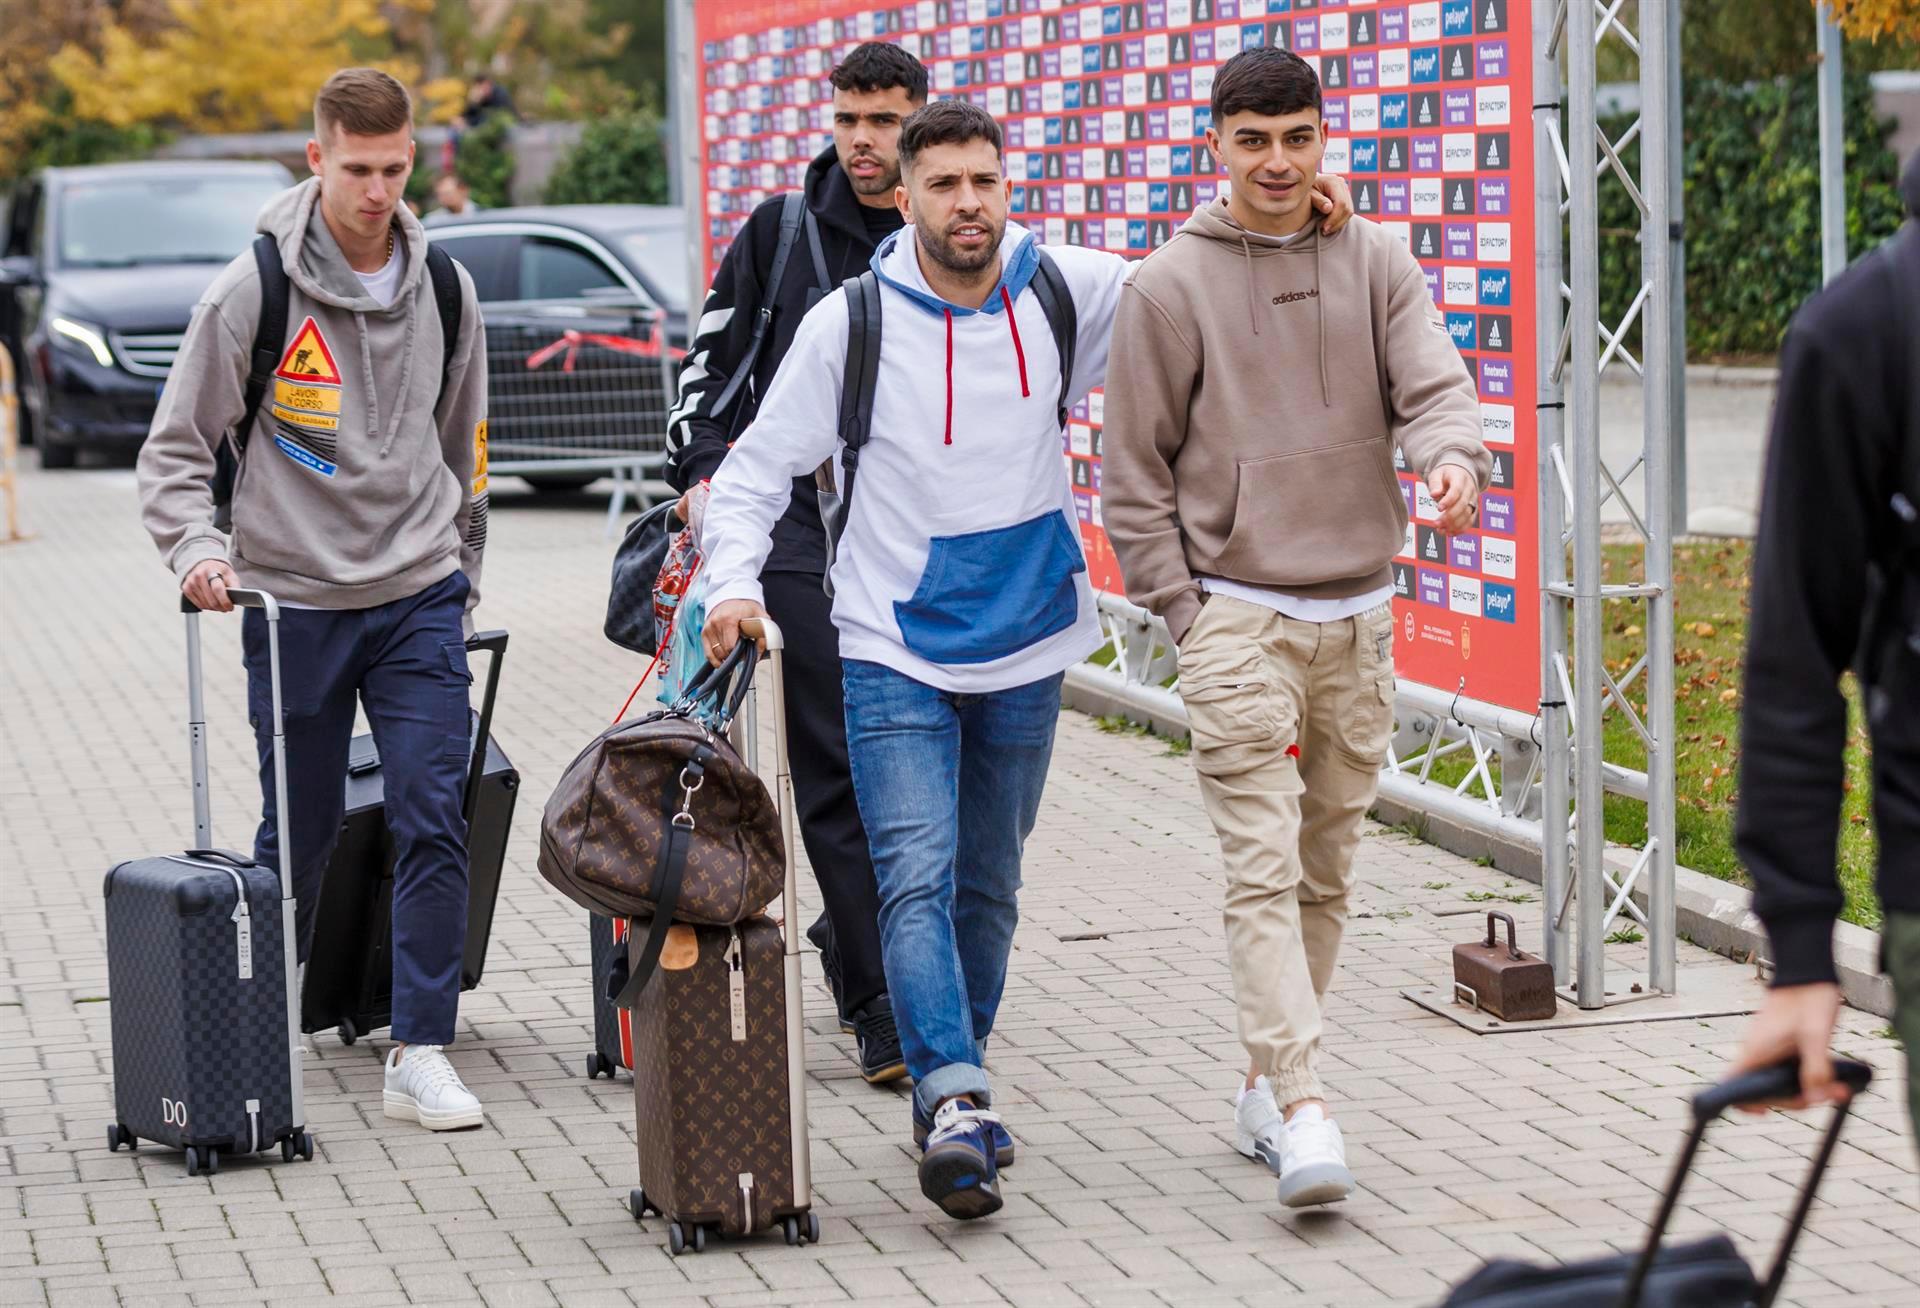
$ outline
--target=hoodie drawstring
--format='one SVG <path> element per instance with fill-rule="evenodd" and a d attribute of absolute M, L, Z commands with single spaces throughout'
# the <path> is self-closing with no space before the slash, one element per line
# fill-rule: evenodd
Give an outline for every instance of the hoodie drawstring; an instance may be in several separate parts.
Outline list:
<path fill-rule="evenodd" d="M 1025 364 L 1023 347 L 1018 332 L 1012 300 L 1004 285 L 1000 292 L 1013 339 L 1020 379 L 1022 398 L 1030 397 L 1030 392 Z"/>
<path fill-rule="evenodd" d="M 1324 297 L 1321 293 L 1321 258 L 1322 236 L 1316 217 L 1314 223 L 1314 261 L 1316 318 L 1320 374 L 1323 394 L 1323 407 L 1331 408 L 1330 393 L 1326 354 L 1326 340 L 1324 310 Z"/>
<path fill-rule="evenodd" d="M 391 419 L 379 450 L 379 456 L 383 458 L 389 454 L 402 425 L 417 360 L 414 346 L 420 307 L 416 304 L 414 311 L 405 315 L 407 323 L 403 354 L 405 359 L 401 381 Z M 367 386 L 370 429 L 377 430 L 380 424 L 373 374 L 370 341 L 364 314 L 356 312 L 354 316 L 359 328 L 362 356 Z M 418 286 L 408 291 L 418 300 Z"/>
<path fill-rule="evenodd" d="M 952 421 L 953 399 L 952 371 L 953 363 L 953 315 L 950 309 L 943 311 L 946 331 L 946 358 L 945 375 L 946 381 L 945 444 L 950 446 L 952 442 Z"/>
<path fill-rule="evenodd" d="M 1243 234 L 1240 241 L 1246 266 L 1244 280 L 1247 290 L 1247 299 L 1251 324 L 1254 336 L 1260 334 L 1258 309 L 1254 287 L 1255 276 L 1251 258 L 1250 245 Z"/>

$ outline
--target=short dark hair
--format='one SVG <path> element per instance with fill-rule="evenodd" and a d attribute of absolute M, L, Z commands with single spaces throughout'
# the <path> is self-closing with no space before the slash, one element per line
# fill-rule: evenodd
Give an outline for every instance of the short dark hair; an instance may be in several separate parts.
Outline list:
<path fill-rule="evenodd" d="M 866 42 L 855 47 L 828 75 L 834 89 L 870 93 L 897 87 L 904 89 L 910 101 L 923 104 L 927 99 L 929 88 L 928 70 L 919 60 L 900 46 L 885 42 Z"/>
<path fill-rule="evenodd" d="M 369 67 L 342 69 L 328 78 L 315 99 L 315 135 L 326 141 L 328 130 L 336 126 L 350 135 L 371 136 L 385 135 L 410 127 L 412 123 L 412 103 L 406 88 L 388 73 Z"/>
<path fill-rule="evenodd" d="M 1218 71 L 1212 91 L 1211 116 L 1216 131 L 1228 116 L 1246 111 L 1275 117 L 1311 109 L 1323 113 L 1321 83 L 1310 65 L 1297 54 L 1275 47 L 1256 47 L 1232 56 Z"/>
<path fill-rule="evenodd" d="M 963 144 L 976 140 L 985 140 L 991 143 L 997 156 L 1003 152 L 1003 138 L 999 124 L 985 109 L 968 101 L 951 99 L 932 102 L 913 112 L 903 122 L 898 143 L 899 160 L 903 173 L 910 170 L 916 157 L 927 148 L 939 145 Z"/>

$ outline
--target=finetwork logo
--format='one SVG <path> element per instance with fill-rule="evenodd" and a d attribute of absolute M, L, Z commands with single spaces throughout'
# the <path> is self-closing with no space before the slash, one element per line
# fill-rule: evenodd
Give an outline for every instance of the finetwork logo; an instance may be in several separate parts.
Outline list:
<path fill-rule="evenodd" d="M 1513 587 L 1486 581 L 1483 588 L 1484 616 L 1489 619 L 1511 624 L 1516 621 L 1516 593 Z"/>

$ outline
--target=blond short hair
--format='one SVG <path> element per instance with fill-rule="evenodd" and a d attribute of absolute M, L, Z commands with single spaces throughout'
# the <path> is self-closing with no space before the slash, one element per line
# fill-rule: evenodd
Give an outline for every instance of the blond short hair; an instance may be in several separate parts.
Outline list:
<path fill-rule="evenodd" d="M 336 127 L 349 135 L 380 136 L 409 128 L 412 123 L 412 100 L 406 88 L 389 74 L 373 68 L 361 67 L 340 70 L 330 77 L 317 95 L 314 108 L 316 138 L 326 141 L 330 129 Z"/>

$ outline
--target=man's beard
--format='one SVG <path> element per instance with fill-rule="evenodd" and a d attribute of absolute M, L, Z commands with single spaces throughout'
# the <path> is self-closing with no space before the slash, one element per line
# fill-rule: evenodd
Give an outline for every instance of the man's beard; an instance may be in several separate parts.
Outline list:
<path fill-rule="evenodd" d="M 872 196 L 892 193 L 900 183 L 901 172 L 896 161 L 894 166 L 868 179 L 863 179 L 847 171 L 846 176 L 856 194 L 862 196 Z M 858 158 L 871 160 L 885 168 L 884 162 L 874 155 L 863 155 Z"/>
<path fill-rule="evenodd" d="M 932 260 L 948 272 L 965 277 L 974 276 L 997 264 L 999 246 L 1004 236 L 1004 224 L 997 227 L 983 216 L 954 222 L 951 226 L 977 225 L 987 229 L 992 238 L 977 250 L 962 250 L 950 242 L 945 232 L 936 232 L 917 223 L 915 229 L 921 247 Z"/>

